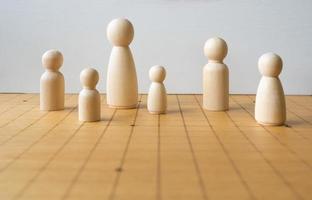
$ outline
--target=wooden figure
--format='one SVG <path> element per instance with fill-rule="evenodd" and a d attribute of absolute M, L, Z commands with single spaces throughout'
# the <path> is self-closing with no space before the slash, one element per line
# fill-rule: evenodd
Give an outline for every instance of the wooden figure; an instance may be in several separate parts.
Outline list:
<path fill-rule="evenodd" d="M 79 106 L 78 108 L 79 114 L 79 120 L 82 121 L 92 122 L 95 121 L 99 121 L 101 116 L 100 109 L 101 111 L 100 99 L 100 95 L 98 91 L 96 89 L 96 83 L 97 85 L 99 79 L 99 75 L 97 71 L 95 69 L 91 68 L 87 68 L 80 72 L 80 80 L 82 84 L 83 88 L 79 94 L 79 103 L 78 101 Z"/>
<path fill-rule="evenodd" d="M 286 109 L 285 98 L 283 88 L 280 80 L 278 77 L 281 72 L 283 63 L 281 58 L 277 54 L 271 53 L 266 53 L 259 58 L 258 65 L 259 70 L 262 75 L 258 88 L 256 96 L 255 109 L 255 118 L 258 123 L 265 125 L 270 125 L 274 126 L 283 125 L 286 119 Z"/>
<path fill-rule="evenodd" d="M 163 83 L 164 80 L 166 75 L 166 71 L 164 67 L 157 65 L 151 68 L 149 72 L 149 76 L 151 81 L 152 81 L 149 91 L 148 95 L 147 104 L 148 111 L 152 114 L 162 114 L 166 113 L 167 105 L 167 100 L 166 91 L 165 87 Z"/>
<path fill-rule="evenodd" d="M 42 75 L 40 81 L 40 110 L 49 111 L 61 110 L 64 109 L 64 82 L 64 78 L 62 74 L 59 70 L 63 63 L 63 56 L 60 51 L 54 50 L 49 50 L 43 54 L 42 59 L 42 65 L 47 69 Z"/>
<path fill-rule="evenodd" d="M 138 102 L 138 90 L 137 77 L 136 72 L 135 65 L 131 51 L 129 45 L 133 39 L 134 35 L 134 30 L 131 22 L 126 19 L 119 18 L 114 20 L 109 23 L 107 30 L 107 34 L 108 40 L 112 43 L 113 47 L 110 57 L 109 62 L 107 76 L 107 102 L 110 107 L 116 108 L 127 109 L 136 107 Z"/>
<path fill-rule="evenodd" d="M 204 48 L 204 52 L 208 59 L 208 63 L 204 66 L 203 73 L 203 108 L 212 111 L 221 111 L 228 110 L 229 104 L 229 73 L 228 68 L 223 62 L 223 60 L 227 54 L 227 50 L 228 50 L 226 42 L 222 38 L 215 37 L 206 41 Z"/>

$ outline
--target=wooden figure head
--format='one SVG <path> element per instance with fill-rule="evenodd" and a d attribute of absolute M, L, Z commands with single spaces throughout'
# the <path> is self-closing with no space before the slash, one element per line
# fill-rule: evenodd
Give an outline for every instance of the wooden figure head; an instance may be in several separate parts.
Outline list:
<path fill-rule="evenodd" d="M 278 77 L 278 76 L 281 72 L 283 63 L 281 57 L 275 53 L 269 52 L 270 53 L 266 53 L 261 56 L 258 61 L 258 67 L 260 72 L 263 76 Z"/>
<path fill-rule="evenodd" d="M 42 57 L 42 65 L 47 69 L 54 71 L 56 71 L 62 66 L 63 62 L 63 56 L 61 52 L 57 50 L 52 49 L 45 52 Z"/>
<path fill-rule="evenodd" d="M 129 20 L 122 18 L 117 18 L 119 19 L 115 19 L 110 22 L 107 28 L 107 37 L 110 42 L 115 46 L 127 46 L 132 42 L 134 35 L 134 29 L 132 24 Z"/>
<path fill-rule="evenodd" d="M 226 43 L 223 39 L 218 37 L 214 37 L 207 40 L 204 46 L 204 53 L 206 57 L 208 57 L 209 60 L 213 62 L 222 62 L 225 57 L 227 54 L 228 48 Z"/>

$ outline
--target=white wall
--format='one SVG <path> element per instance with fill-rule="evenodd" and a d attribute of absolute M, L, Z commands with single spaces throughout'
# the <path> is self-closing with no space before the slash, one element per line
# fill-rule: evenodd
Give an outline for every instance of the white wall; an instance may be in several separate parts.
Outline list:
<path fill-rule="evenodd" d="M 41 65 L 41 55 L 47 50 L 53 48 L 61 50 L 65 58 L 64 65 L 61 69 L 66 79 L 66 92 L 78 92 L 81 87 L 79 81 L 79 73 L 83 68 L 92 66 L 99 70 L 101 79 L 97 89 L 104 93 L 108 59 L 111 47 L 106 38 L 106 27 L 110 20 L 117 17 L 126 17 L 131 20 L 135 28 L 135 38 L 131 46 L 135 59 L 139 81 L 139 88 L 141 92 L 146 92 L 149 86 L 148 71 L 151 66 L 157 64 L 164 65 L 167 69 L 167 77 L 165 82 L 169 93 L 201 93 L 202 68 L 207 61 L 203 54 L 203 47 L 205 40 L 213 36 L 221 36 L 228 42 L 229 52 L 225 62 L 230 68 L 230 87 L 231 93 L 255 93 L 260 77 L 257 67 L 257 60 L 260 55 L 268 51 L 273 51 L 281 55 L 284 61 L 284 68 L 281 77 L 286 93 L 291 94 L 312 94 L 312 0 L 306 0 L 176 0 L 46 0 L 0 0 L 0 92 L 39 92 L 39 79 L 44 70 Z"/>

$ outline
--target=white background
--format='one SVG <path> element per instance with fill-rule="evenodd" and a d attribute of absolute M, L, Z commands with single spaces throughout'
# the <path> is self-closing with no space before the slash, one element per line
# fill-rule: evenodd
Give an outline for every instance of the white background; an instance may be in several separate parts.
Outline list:
<path fill-rule="evenodd" d="M 257 67 L 257 61 L 260 55 L 269 51 L 277 52 L 284 60 L 284 68 L 281 77 L 285 92 L 289 94 L 312 94 L 312 0 L 306 0 L 183 0 L 66 0 L 0 0 L 0 92 L 39 92 L 39 79 L 44 70 L 41 65 L 41 55 L 47 50 L 52 48 L 59 49 L 64 55 L 64 64 L 61 69 L 66 79 L 66 92 L 78 92 L 81 87 L 79 80 L 79 72 L 86 67 L 94 67 L 100 72 L 100 81 L 98 85 L 99 92 L 105 92 L 107 65 L 111 47 L 106 37 L 106 27 L 110 20 L 119 17 L 127 17 L 135 26 L 135 37 L 131 47 L 135 59 L 140 92 L 147 92 L 150 82 L 148 76 L 148 71 L 151 66 L 159 63 L 167 68 L 167 77 L 165 81 L 168 93 L 201 93 L 202 83 L 202 69 L 207 61 L 203 54 L 203 44 L 209 37 L 220 36 L 228 42 L 229 52 L 225 62 L 228 66 L 230 71 L 230 93 L 255 93 L 260 77 Z"/>

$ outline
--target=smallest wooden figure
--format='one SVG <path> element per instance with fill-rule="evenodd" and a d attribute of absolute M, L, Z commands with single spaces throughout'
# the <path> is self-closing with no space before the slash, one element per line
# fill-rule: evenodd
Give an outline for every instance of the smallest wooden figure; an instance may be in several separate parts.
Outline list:
<path fill-rule="evenodd" d="M 91 68 L 85 68 L 80 74 L 80 80 L 83 87 L 83 88 L 79 94 L 79 103 L 78 101 L 79 107 L 78 106 L 79 114 L 79 120 L 88 122 L 99 121 L 101 116 L 100 109 L 101 111 L 100 99 L 100 95 L 98 91 L 96 89 L 96 83 L 97 85 L 99 79 L 99 75 L 97 71 L 95 69 Z"/>
<path fill-rule="evenodd" d="M 286 119 L 286 109 L 285 98 L 283 88 L 280 80 L 278 76 L 281 72 L 283 63 L 281 57 L 276 54 L 272 53 L 266 53 L 259 58 L 258 64 L 259 70 L 262 75 L 258 88 L 256 96 L 255 109 L 255 118 L 257 122 L 263 125 L 267 125 L 276 126 L 283 125 Z"/>
<path fill-rule="evenodd" d="M 162 114 L 166 113 L 167 105 L 166 89 L 163 83 L 164 80 L 166 75 L 166 71 L 164 67 L 157 65 L 150 68 L 149 75 L 150 79 L 152 82 L 149 91 L 148 95 L 147 104 L 148 111 L 152 114 Z"/>

